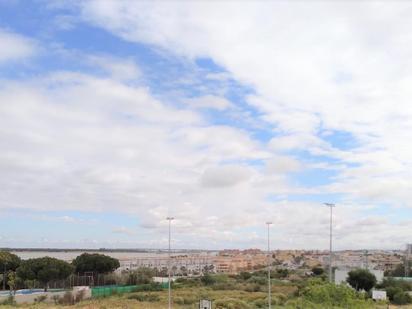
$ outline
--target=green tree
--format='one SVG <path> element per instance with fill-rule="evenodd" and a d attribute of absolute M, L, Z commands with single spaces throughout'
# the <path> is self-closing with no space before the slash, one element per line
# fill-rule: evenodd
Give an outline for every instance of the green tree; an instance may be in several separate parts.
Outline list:
<path fill-rule="evenodd" d="M 205 285 L 207 286 L 214 285 L 217 281 L 215 277 L 208 273 L 204 274 L 201 278 L 201 282 Z"/>
<path fill-rule="evenodd" d="M 0 251 L 0 272 L 5 271 L 3 270 L 10 271 L 15 271 L 19 266 L 21 262 L 21 260 L 18 256 L 7 251 Z"/>
<path fill-rule="evenodd" d="M 109 273 L 115 270 L 121 266 L 118 260 L 109 256 L 104 255 L 100 254 L 94 254 L 84 253 L 75 258 L 72 263 L 75 268 L 75 272 L 82 273 L 88 272 L 92 272 L 95 274 Z"/>
<path fill-rule="evenodd" d="M 405 265 L 404 263 L 400 263 L 402 264 L 398 264 L 392 271 L 388 271 L 384 274 L 387 276 L 396 277 L 404 277 L 405 275 Z M 409 265 L 409 274 L 411 274 L 412 273 L 412 269 Z"/>
<path fill-rule="evenodd" d="M 7 279 L 7 285 L 9 286 L 10 292 L 11 294 L 13 291 L 15 295 L 15 291 L 16 292 L 19 281 L 20 281 L 16 274 L 17 273 L 13 271 L 9 271 L 8 274 Z"/>
<path fill-rule="evenodd" d="M 412 300 L 410 295 L 406 292 L 402 291 L 398 291 L 393 297 L 393 303 L 397 305 L 403 305 L 411 303 Z"/>
<path fill-rule="evenodd" d="M 25 260 L 21 264 L 17 269 L 17 276 L 23 280 L 36 280 L 42 283 L 46 292 L 50 281 L 55 280 L 62 280 L 67 278 L 73 271 L 73 266 L 66 262 L 61 260 L 49 257 L 45 257 L 41 258 L 37 258 Z"/>
<path fill-rule="evenodd" d="M 336 285 L 332 283 L 326 283 L 319 278 L 309 279 L 306 285 L 301 292 L 303 298 L 311 303 L 317 304 L 320 306 L 307 306 L 307 308 L 334 308 L 334 306 L 346 308 L 366 308 L 356 305 L 364 302 L 364 298 L 361 294 L 344 284 Z"/>
<path fill-rule="evenodd" d="M 147 267 L 141 267 L 134 271 L 129 274 L 129 282 L 135 284 L 146 284 L 151 283 L 153 282 L 153 278 L 155 275 L 155 270 Z"/>
<path fill-rule="evenodd" d="M 8 276 L 7 277 L 8 272 L 12 271 L 13 273 L 18 268 L 21 262 L 21 260 L 18 256 L 7 251 L 0 251 L 0 272 L 2 273 L 3 289 L 5 289 L 6 288 Z"/>
<path fill-rule="evenodd" d="M 347 282 L 354 288 L 358 291 L 362 290 L 369 291 L 375 286 L 377 282 L 376 277 L 372 273 L 365 269 L 357 269 L 349 272 L 348 275 Z"/>
<path fill-rule="evenodd" d="M 324 274 L 324 270 L 323 268 L 319 266 L 316 266 L 311 269 L 311 270 L 313 274 L 313 275 L 318 276 L 320 276 Z"/>
<path fill-rule="evenodd" d="M 245 271 L 241 272 L 240 271 L 239 278 L 240 278 L 245 281 L 251 278 L 252 277 L 252 273 L 248 272 L 243 272 Z"/>

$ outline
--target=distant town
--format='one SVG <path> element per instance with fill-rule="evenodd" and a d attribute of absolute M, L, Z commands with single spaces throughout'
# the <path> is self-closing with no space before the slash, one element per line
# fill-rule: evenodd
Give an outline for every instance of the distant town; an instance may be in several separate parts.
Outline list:
<path fill-rule="evenodd" d="M 210 272 L 235 274 L 245 271 L 252 271 L 265 267 L 267 263 L 267 252 L 259 249 L 248 249 L 204 250 L 176 249 L 172 251 L 173 274 L 178 275 L 199 275 L 206 267 Z M 24 259 L 45 256 L 55 257 L 69 262 L 83 252 L 94 253 L 102 253 L 118 259 L 120 263 L 119 271 L 137 269 L 141 267 L 148 267 L 160 270 L 167 268 L 168 262 L 167 250 L 163 249 L 110 249 L 106 248 L 94 249 L 22 248 L 2 248 L 9 251 Z M 406 250 L 352 250 L 334 251 L 333 256 L 333 267 L 337 269 L 343 269 L 364 268 L 386 272 L 394 271 L 398 265 L 404 263 L 407 254 Z M 272 250 L 272 256 L 273 266 L 289 270 L 310 269 L 316 266 L 327 267 L 329 263 L 329 251 L 325 250 Z"/>

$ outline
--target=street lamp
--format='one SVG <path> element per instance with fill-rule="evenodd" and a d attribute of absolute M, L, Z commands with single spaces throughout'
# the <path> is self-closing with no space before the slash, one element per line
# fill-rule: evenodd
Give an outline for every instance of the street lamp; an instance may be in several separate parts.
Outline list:
<path fill-rule="evenodd" d="M 271 309 L 271 274 L 270 276 L 271 268 L 271 263 L 270 244 L 270 224 L 271 226 L 272 222 L 266 222 L 267 228 L 267 242 L 268 260 L 268 308 Z"/>
<path fill-rule="evenodd" d="M 329 281 L 332 282 L 332 213 L 333 209 L 335 206 L 335 204 L 331 203 L 325 203 L 323 204 L 330 208 L 330 240 L 329 257 Z"/>
<path fill-rule="evenodd" d="M 171 303 L 171 221 L 174 220 L 174 217 L 169 217 L 165 218 L 169 221 L 168 240 L 168 308 L 170 309 L 172 308 Z"/>

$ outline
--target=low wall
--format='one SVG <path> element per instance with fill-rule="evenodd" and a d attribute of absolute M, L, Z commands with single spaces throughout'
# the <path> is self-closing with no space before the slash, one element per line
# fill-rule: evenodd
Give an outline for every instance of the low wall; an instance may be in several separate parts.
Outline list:
<path fill-rule="evenodd" d="M 35 302 L 41 298 L 46 297 L 43 302 L 48 303 L 55 303 L 55 298 L 63 298 L 67 292 L 71 292 L 75 299 L 78 293 L 82 292 L 82 299 L 86 299 L 91 298 L 91 289 L 88 287 L 74 287 L 73 290 L 68 290 L 56 292 L 38 292 L 30 294 L 18 294 L 14 295 L 14 299 L 17 304 L 23 304 L 25 303 L 30 304 Z M 4 301 L 8 296 L 0 296 L 0 302 Z"/>

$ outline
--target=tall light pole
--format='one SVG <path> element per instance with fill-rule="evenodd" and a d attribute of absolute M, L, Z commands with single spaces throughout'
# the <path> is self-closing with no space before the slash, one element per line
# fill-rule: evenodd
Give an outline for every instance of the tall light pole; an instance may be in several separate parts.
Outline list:
<path fill-rule="evenodd" d="M 273 223 L 271 222 L 266 222 L 267 228 L 267 243 L 268 261 L 268 302 L 268 308 L 271 309 L 271 274 L 270 276 L 271 268 L 271 263 L 270 244 L 270 225 Z"/>
<path fill-rule="evenodd" d="M 330 208 L 330 239 L 329 256 L 329 280 L 332 284 L 332 215 L 333 209 L 335 206 L 335 204 L 331 203 L 324 203 L 326 206 Z"/>
<path fill-rule="evenodd" d="M 172 308 L 171 303 L 171 221 L 175 219 L 172 217 L 167 217 L 166 220 L 167 218 L 169 225 L 168 236 L 168 308 L 170 309 Z"/>

